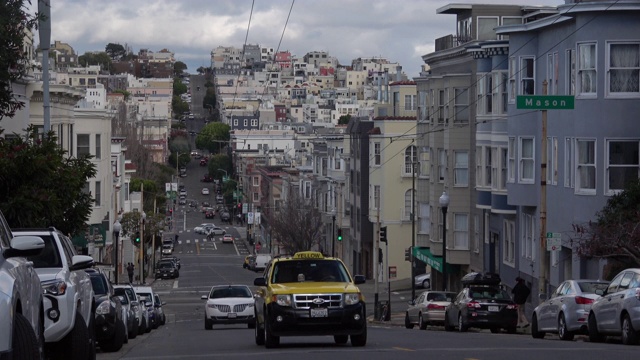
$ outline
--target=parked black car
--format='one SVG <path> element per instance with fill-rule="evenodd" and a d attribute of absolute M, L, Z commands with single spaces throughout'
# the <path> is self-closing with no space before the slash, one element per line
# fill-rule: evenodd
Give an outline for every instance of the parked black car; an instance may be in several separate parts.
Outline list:
<path fill-rule="evenodd" d="M 94 296 L 95 332 L 98 345 L 104 352 L 114 352 L 120 350 L 124 343 L 128 341 L 127 329 L 126 324 L 127 319 L 124 319 L 125 313 L 119 297 L 115 295 L 114 289 L 105 275 L 97 270 L 93 269 L 85 269 L 90 278 L 94 292 Z"/>
<path fill-rule="evenodd" d="M 181 263 L 179 258 L 175 256 L 163 256 L 160 261 L 169 260 L 173 262 L 177 268 L 179 271 L 181 267 Z"/>
<path fill-rule="evenodd" d="M 173 279 L 179 277 L 179 271 L 176 264 L 172 260 L 166 259 L 168 260 L 162 260 L 158 261 L 156 268 L 155 275 L 155 279 L 160 279 L 169 278 Z"/>
<path fill-rule="evenodd" d="M 490 329 L 493 334 L 504 328 L 509 333 L 516 333 L 518 317 L 517 310 L 517 305 L 511 298 L 508 292 L 500 286 L 500 278 L 495 274 L 481 274 L 473 273 L 465 276 L 462 280 L 464 288 L 458 294 L 452 303 L 446 308 L 444 322 L 446 332 L 456 329 L 461 332 L 466 332 L 470 327 L 477 328 Z"/>

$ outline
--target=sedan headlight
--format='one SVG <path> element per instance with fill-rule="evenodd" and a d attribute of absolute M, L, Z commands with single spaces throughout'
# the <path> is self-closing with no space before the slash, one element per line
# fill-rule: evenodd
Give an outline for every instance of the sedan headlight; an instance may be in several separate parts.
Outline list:
<path fill-rule="evenodd" d="M 360 300 L 361 294 L 359 293 L 347 293 L 345 294 L 344 295 L 344 299 L 345 305 L 352 305 L 357 304 Z"/>
<path fill-rule="evenodd" d="M 274 295 L 273 299 L 275 303 L 276 303 L 280 306 L 291 306 L 291 295 Z"/>
<path fill-rule="evenodd" d="M 41 283 L 41 285 L 43 289 L 44 294 L 54 295 L 58 296 L 59 295 L 64 295 L 66 291 L 67 285 L 65 281 L 61 280 L 49 280 L 51 281 L 46 281 Z"/>
<path fill-rule="evenodd" d="M 96 312 L 97 315 L 107 315 L 110 313 L 111 307 L 111 302 L 109 301 L 104 301 L 97 307 L 95 312 Z"/>

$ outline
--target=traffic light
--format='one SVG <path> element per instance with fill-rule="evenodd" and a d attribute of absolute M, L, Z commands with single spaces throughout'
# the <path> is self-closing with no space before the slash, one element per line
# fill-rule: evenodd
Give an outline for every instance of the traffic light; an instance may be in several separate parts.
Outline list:
<path fill-rule="evenodd" d="M 134 241 L 135 245 L 139 245 L 141 241 L 140 234 L 140 233 L 138 230 L 135 235 Z"/>
<path fill-rule="evenodd" d="M 379 234 L 381 243 L 382 242 L 388 243 L 387 242 L 387 226 L 382 226 L 384 227 L 380 227 Z"/>
<path fill-rule="evenodd" d="M 410 263 L 412 256 L 412 248 L 410 247 L 405 249 L 405 261 L 409 261 Z"/>
<path fill-rule="evenodd" d="M 337 239 L 338 241 L 342 241 L 343 237 L 342 236 L 342 229 L 337 229 Z"/>

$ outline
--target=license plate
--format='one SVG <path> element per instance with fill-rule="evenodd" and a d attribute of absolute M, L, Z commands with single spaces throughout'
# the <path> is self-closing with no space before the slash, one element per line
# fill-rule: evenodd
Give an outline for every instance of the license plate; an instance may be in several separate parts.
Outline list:
<path fill-rule="evenodd" d="M 328 310 L 325 308 L 314 308 L 310 309 L 310 317 L 314 318 L 323 317 L 328 317 Z"/>
<path fill-rule="evenodd" d="M 493 312 L 498 312 L 499 310 L 499 306 L 488 306 L 488 311 Z"/>
<path fill-rule="evenodd" d="M 228 313 L 228 318 L 236 318 L 237 316 L 237 314 L 235 313 Z"/>

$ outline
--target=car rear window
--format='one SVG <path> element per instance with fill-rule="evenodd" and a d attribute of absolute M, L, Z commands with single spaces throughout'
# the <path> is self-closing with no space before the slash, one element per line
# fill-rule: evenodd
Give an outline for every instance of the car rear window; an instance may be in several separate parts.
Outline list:
<path fill-rule="evenodd" d="M 579 287 L 583 294 L 584 293 L 595 294 L 597 290 L 602 290 L 602 291 L 606 290 L 609 284 L 608 283 L 598 282 L 581 282 L 577 284 L 579 285 Z"/>
<path fill-rule="evenodd" d="M 471 287 L 469 293 L 471 298 L 476 299 L 487 299 L 502 300 L 506 300 L 506 299 L 510 300 L 511 298 L 507 292 L 499 288 L 489 287 Z"/>

